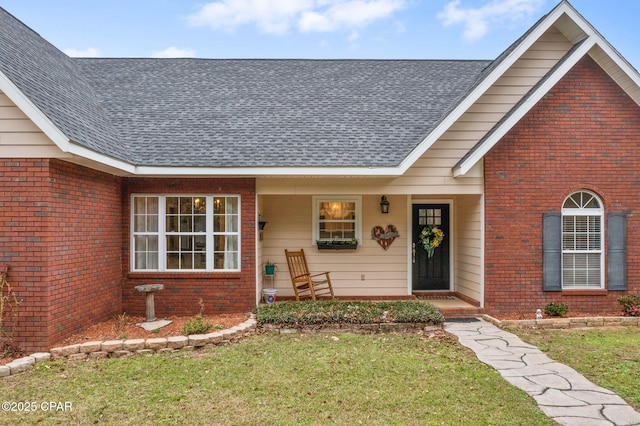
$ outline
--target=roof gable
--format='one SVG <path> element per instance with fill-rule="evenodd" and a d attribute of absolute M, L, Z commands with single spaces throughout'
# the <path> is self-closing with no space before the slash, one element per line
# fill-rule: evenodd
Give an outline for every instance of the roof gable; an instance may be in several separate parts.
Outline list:
<path fill-rule="evenodd" d="M 640 105 L 640 77 L 637 72 L 592 26 L 566 1 L 562 1 L 555 9 L 539 21 L 520 42 L 521 46 L 511 49 L 515 52 L 526 46 L 530 46 L 531 40 L 553 27 L 559 30 L 573 46 L 560 61 L 552 67 L 548 73 L 518 102 L 512 108 L 453 168 L 453 176 L 463 176 L 472 169 L 493 146 L 581 59 L 588 54 Z M 493 72 L 500 72 L 501 65 Z"/>

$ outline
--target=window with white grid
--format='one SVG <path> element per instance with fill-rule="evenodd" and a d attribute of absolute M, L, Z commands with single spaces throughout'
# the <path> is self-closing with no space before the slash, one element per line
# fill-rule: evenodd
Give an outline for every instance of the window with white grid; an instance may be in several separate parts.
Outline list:
<path fill-rule="evenodd" d="M 238 271 L 240 267 L 240 198 L 236 195 L 199 195 L 132 195 L 132 256 L 131 263 L 133 271 Z"/>
<path fill-rule="evenodd" d="M 572 194 L 565 200 L 562 210 L 562 283 L 563 289 L 590 288 L 603 288 L 603 210 L 601 201 L 594 193 L 587 191 L 579 191 Z"/>
<path fill-rule="evenodd" d="M 314 197 L 313 242 L 320 241 L 343 241 L 360 240 L 361 214 L 361 201 L 360 197 Z"/>

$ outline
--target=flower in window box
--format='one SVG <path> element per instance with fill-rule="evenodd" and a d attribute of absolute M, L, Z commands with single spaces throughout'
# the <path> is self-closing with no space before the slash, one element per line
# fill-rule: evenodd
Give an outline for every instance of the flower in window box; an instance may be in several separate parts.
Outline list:
<path fill-rule="evenodd" d="M 428 258 L 432 257 L 436 248 L 439 247 L 442 242 L 444 237 L 444 233 L 441 229 L 435 226 L 430 225 L 424 227 L 421 232 L 419 236 L 420 243 L 427 252 Z"/>
<path fill-rule="evenodd" d="M 326 249 L 335 250 L 339 250 L 350 249 L 355 250 L 358 245 L 358 240 L 354 238 L 350 240 L 316 240 L 316 243 L 319 250 L 328 250 Z"/>

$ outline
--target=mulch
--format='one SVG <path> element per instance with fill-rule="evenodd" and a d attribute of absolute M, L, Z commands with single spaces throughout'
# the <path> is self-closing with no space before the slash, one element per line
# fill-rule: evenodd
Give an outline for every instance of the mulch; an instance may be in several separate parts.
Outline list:
<path fill-rule="evenodd" d="M 172 323 L 155 331 L 148 331 L 135 324 L 146 321 L 144 317 L 122 315 L 90 326 L 83 331 L 75 334 L 51 346 L 58 347 L 94 341 L 163 338 L 183 335 L 182 329 L 185 323 L 194 317 L 175 316 L 160 318 L 172 321 Z M 236 314 L 204 315 L 204 320 L 214 325 L 210 331 L 226 329 L 239 325 L 248 319 L 250 315 L 246 313 Z M 24 355 L 0 358 L 0 365 L 6 364 Z"/>

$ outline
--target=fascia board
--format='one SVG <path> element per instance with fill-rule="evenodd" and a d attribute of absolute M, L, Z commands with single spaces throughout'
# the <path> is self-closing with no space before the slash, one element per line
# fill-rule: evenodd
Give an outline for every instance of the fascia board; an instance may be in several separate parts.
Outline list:
<path fill-rule="evenodd" d="M 137 166 L 134 171 L 134 175 L 145 176 L 237 176 L 280 176 L 284 177 L 307 176 L 326 177 L 349 176 L 354 177 L 358 176 L 363 177 L 399 177 L 401 174 L 397 167 L 390 167 L 386 168 L 378 167 L 374 168 L 356 167 L 332 167 L 328 168 L 318 167 L 232 167 L 225 168 L 207 167 L 165 167 Z"/>
<path fill-rule="evenodd" d="M 640 89 L 640 75 L 636 69 L 613 47 L 603 38 L 598 34 L 591 36 L 597 41 L 593 44 L 595 48 L 599 48 L 612 62 L 616 64 L 625 75 Z M 636 98 L 632 96 L 635 102 L 640 105 L 640 101 Z"/>
<path fill-rule="evenodd" d="M 571 6 L 567 5 L 565 12 L 574 22 L 577 25 L 588 35 L 588 37 L 594 39 L 594 45 L 601 49 L 639 88 L 640 86 L 640 75 L 638 72 L 600 33 Z"/>
<path fill-rule="evenodd" d="M 623 57 L 620 54 L 617 50 L 609 45 L 606 41 L 605 43 L 596 43 L 597 47 L 601 49 L 637 86 L 640 87 L 640 75 L 636 69 Z"/>
<path fill-rule="evenodd" d="M 453 176 L 456 177 L 464 176 L 477 162 L 481 160 L 498 141 L 529 112 L 532 107 L 546 95 L 561 78 L 575 66 L 580 59 L 582 59 L 595 44 L 595 40 L 588 40 L 568 58 L 538 87 L 534 93 L 527 95 L 527 99 L 514 111 L 509 116 L 498 128 L 493 130 L 489 137 L 485 140 L 481 146 L 477 149 L 463 162 L 458 166 L 453 169 Z"/>
<path fill-rule="evenodd" d="M 40 129 L 44 132 L 60 150 L 64 152 L 68 152 L 70 142 L 68 137 L 36 106 L 31 101 L 4 73 L 0 72 L 0 88 L 15 105 Z"/>
<path fill-rule="evenodd" d="M 405 173 L 458 119 L 490 88 L 494 85 L 499 78 L 562 16 L 562 14 L 572 9 L 564 2 L 547 15 L 531 33 L 505 58 L 502 61 L 475 89 L 460 102 L 448 116 L 443 119 L 440 123 L 403 161 L 400 166 L 401 173 Z"/>
<path fill-rule="evenodd" d="M 76 156 L 81 157 L 88 160 L 126 173 L 127 174 L 133 174 L 135 171 L 135 166 L 131 164 L 96 152 L 80 145 L 70 142 L 68 145 L 69 149 L 66 151 Z"/>

